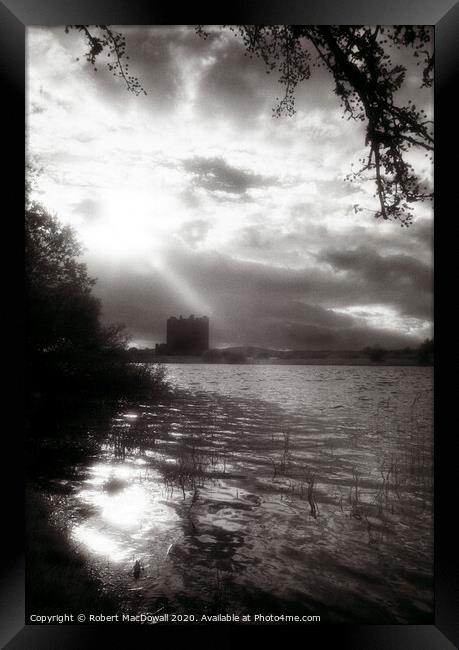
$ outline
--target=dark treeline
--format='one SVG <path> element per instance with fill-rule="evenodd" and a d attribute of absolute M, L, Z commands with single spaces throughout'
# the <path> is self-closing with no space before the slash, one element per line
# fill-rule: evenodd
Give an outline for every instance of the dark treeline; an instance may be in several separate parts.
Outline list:
<path fill-rule="evenodd" d="M 379 345 L 368 346 L 360 350 L 279 350 L 247 346 L 228 348 L 216 348 L 208 350 L 200 357 L 193 357 L 193 359 L 207 363 L 237 363 L 289 361 L 304 361 L 304 363 L 327 363 L 332 364 L 337 361 L 353 363 L 388 363 L 414 365 L 432 365 L 434 360 L 434 344 L 432 339 L 426 339 L 419 347 L 406 347 L 398 349 L 387 349 Z M 125 351 L 126 358 L 131 362 L 144 363 L 151 363 L 157 361 L 158 356 L 154 348 L 140 348 L 131 347 Z M 172 362 L 176 360 L 183 361 L 182 357 L 166 356 L 160 355 L 160 358 Z"/>
<path fill-rule="evenodd" d="M 130 363 L 125 353 L 127 341 L 125 329 L 120 325 L 104 326 L 101 320 L 101 303 L 91 292 L 96 281 L 88 275 L 86 265 L 80 262 L 81 247 L 72 229 L 64 225 L 40 204 L 27 200 L 25 214 L 25 270 L 27 317 L 27 374 L 27 393 L 32 407 L 39 401 L 77 401 L 90 398 L 116 398 L 121 396 L 154 394 L 162 385 L 163 371 L 147 369 Z"/>
<path fill-rule="evenodd" d="M 370 346 L 363 349 L 363 353 L 367 356 L 370 361 L 375 363 L 387 361 L 390 358 L 406 359 L 420 365 L 432 365 L 434 361 L 434 343 L 433 339 L 425 339 L 421 345 L 415 348 L 407 347 L 402 349 L 394 350 L 388 350 L 380 345 Z"/>

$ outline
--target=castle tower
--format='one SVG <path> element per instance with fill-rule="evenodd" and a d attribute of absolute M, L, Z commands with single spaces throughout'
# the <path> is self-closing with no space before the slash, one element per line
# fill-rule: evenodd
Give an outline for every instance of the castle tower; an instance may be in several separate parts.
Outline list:
<path fill-rule="evenodd" d="M 209 349 L 209 319 L 205 316 L 196 318 L 193 314 L 188 318 L 178 317 L 170 317 L 167 322 L 167 350 L 169 355 L 188 355 L 199 356 Z"/>

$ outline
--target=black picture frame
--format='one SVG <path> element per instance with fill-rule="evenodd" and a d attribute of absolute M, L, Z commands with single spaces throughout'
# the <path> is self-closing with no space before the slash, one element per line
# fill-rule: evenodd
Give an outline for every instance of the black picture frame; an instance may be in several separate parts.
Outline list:
<path fill-rule="evenodd" d="M 0 37 L 3 108 L 7 110 L 3 124 L 4 158 L 7 162 L 7 179 L 4 185 L 10 208 L 8 214 L 9 240 L 17 242 L 17 253 L 8 266 L 8 276 L 18 278 L 18 283 L 3 295 L 11 317 L 9 322 L 15 346 L 5 345 L 10 350 L 9 381 L 15 405 L 14 431 L 19 431 L 21 419 L 17 417 L 23 391 L 18 352 L 22 347 L 21 299 L 24 162 L 25 34 L 27 26 L 73 24 L 218 24 L 227 23 L 310 24 L 422 24 L 435 26 L 435 326 L 436 330 L 435 401 L 435 624 L 428 626 L 365 626 L 353 625 L 285 627 L 233 627 L 221 624 L 217 627 L 174 628 L 118 626 L 112 627 L 77 625 L 25 625 L 24 595 L 23 468 L 22 442 L 19 434 L 7 428 L 4 442 L 10 446 L 4 453 L 8 485 L 2 513 L 9 530 L 4 529 L 5 559 L 0 588 L 0 615 L 1 645 L 9 650 L 50 648 L 135 647 L 159 643 L 174 647 L 176 634 L 185 632 L 188 646 L 194 639 L 209 640 L 212 647 L 225 648 L 238 644 L 243 637 L 258 643 L 267 631 L 272 642 L 285 644 L 289 635 L 295 633 L 306 647 L 342 647 L 354 650 L 382 649 L 445 650 L 459 646 L 459 584 L 457 566 L 458 544 L 453 528 L 457 520 L 457 465 L 454 452 L 455 422 L 453 410 L 457 384 L 448 378 L 448 369 L 454 369 L 453 353 L 448 342 L 454 341 L 454 321 L 446 316 L 447 305 L 451 303 L 451 282 L 455 276 L 455 257 L 444 254 L 458 210 L 457 187 L 458 151 L 457 106 L 453 98 L 458 79 L 459 3 L 452 0 L 385 0 L 352 0 L 345 3 L 335 0 L 301 0 L 234 2 L 209 9 L 190 3 L 183 10 L 166 3 L 143 0 L 120 1 L 96 0 L 4 0 L 0 4 Z"/>

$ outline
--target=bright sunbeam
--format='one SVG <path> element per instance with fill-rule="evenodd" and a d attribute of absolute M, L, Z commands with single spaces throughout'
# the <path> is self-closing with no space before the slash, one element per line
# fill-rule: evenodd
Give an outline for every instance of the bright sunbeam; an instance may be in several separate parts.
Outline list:
<path fill-rule="evenodd" d="M 171 265 L 167 263 L 165 257 L 159 258 L 150 263 L 157 273 L 161 275 L 161 280 L 166 283 L 173 293 L 191 312 L 208 316 L 213 315 L 213 309 L 197 291 L 193 288 L 188 280 L 184 276 L 179 274 Z"/>

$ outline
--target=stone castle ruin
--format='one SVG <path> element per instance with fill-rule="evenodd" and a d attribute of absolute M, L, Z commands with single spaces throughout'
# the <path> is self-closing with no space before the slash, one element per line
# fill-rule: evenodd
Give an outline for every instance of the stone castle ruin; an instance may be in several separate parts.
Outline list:
<path fill-rule="evenodd" d="M 192 314 L 188 318 L 178 317 L 170 317 L 167 321 L 167 343 L 156 344 L 156 354 L 195 356 L 200 356 L 209 349 L 209 320 L 207 316 L 200 317 L 196 317 Z"/>

